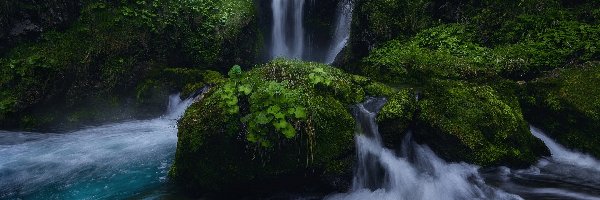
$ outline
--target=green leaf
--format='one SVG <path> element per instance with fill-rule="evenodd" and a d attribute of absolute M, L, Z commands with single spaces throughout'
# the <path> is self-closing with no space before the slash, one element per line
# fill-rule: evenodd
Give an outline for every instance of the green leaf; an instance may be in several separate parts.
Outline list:
<path fill-rule="evenodd" d="M 295 118 L 302 119 L 306 118 L 306 112 L 304 108 L 302 107 L 296 107 L 294 110 L 294 114 Z"/>
<path fill-rule="evenodd" d="M 287 138 L 289 139 L 293 138 L 296 134 L 296 130 L 290 125 L 282 131 L 283 135 Z"/>
<path fill-rule="evenodd" d="M 274 115 L 276 119 L 285 119 L 285 114 L 280 112 L 279 112 Z"/>
<path fill-rule="evenodd" d="M 255 134 L 251 133 L 250 133 L 246 135 L 246 139 L 250 142 L 256 143 L 258 140 L 258 139 Z"/>
<path fill-rule="evenodd" d="M 313 69 L 313 72 L 320 73 L 325 73 L 323 68 L 319 68 L 321 67 Z"/>
<path fill-rule="evenodd" d="M 239 78 L 241 76 L 242 72 L 242 70 L 240 66 L 238 65 L 234 65 L 230 70 L 228 73 L 228 76 L 231 78 Z"/>
<path fill-rule="evenodd" d="M 252 91 L 252 90 L 249 86 L 245 85 L 241 85 L 238 87 L 238 91 L 243 93 L 245 95 L 249 95 Z"/>
<path fill-rule="evenodd" d="M 275 115 L 277 113 L 282 109 L 277 105 L 272 105 L 274 106 L 270 106 L 267 110 L 267 113 Z"/>
<path fill-rule="evenodd" d="M 261 112 L 262 113 L 260 113 L 256 116 L 255 121 L 259 124 L 263 125 L 268 123 L 271 122 L 272 118 L 271 116 L 267 116 L 266 114 Z"/>
<path fill-rule="evenodd" d="M 236 97 L 231 97 L 233 98 L 229 98 L 226 100 L 226 104 L 230 106 L 237 105 L 238 101 L 238 98 Z"/>
<path fill-rule="evenodd" d="M 324 79 L 324 84 L 328 86 L 331 84 L 332 80 L 330 79 Z"/>
<path fill-rule="evenodd" d="M 286 128 L 289 124 L 285 119 L 281 119 L 277 121 L 275 121 L 274 120 L 273 125 L 277 130 L 281 130 Z"/>
<path fill-rule="evenodd" d="M 239 112 L 239 108 L 238 106 L 234 106 L 229 108 L 228 107 L 227 112 L 231 114 L 235 114 Z"/>

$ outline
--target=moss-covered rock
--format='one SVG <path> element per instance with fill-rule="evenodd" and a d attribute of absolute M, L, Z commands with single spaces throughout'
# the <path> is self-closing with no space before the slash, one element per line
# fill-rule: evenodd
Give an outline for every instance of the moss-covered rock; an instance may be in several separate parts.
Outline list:
<path fill-rule="evenodd" d="M 590 1 L 567 2 L 558 0 L 544 1 L 530 0 L 506 2 L 487 0 L 472 2 L 439 0 L 425 1 L 358 1 L 356 5 L 349 53 L 344 60 L 357 59 L 370 56 L 361 62 L 346 66 L 352 71 L 379 78 L 386 82 L 397 81 L 398 77 L 406 77 L 399 80 L 410 81 L 414 77 L 420 81 L 421 77 L 442 76 L 453 78 L 470 79 L 499 75 L 514 80 L 527 80 L 535 78 L 544 72 L 565 66 L 573 67 L 600 58 L 598 22 L 593 11 L 587 8 L 598 7 L 598 2 Z M 422 9 L 408 9 L 401 10 L 405 7 L 417 6 Z"/>
<path fill-rule="evenodd" d="M 144 116 L 160 113 L 163 109 L 155 109 L 150 113 L 148 108 L 162 108 L 168 93 L 181 90 L 186 84 L 204 82 L 196 80 L 194 73 L 209 69 L 225 72 L 220 66 L 229 66 L 235 63 L 251 64 L 256 60 L 261 45 L 258 41 L 259 36 L 254 5 L 252 0 L 161 1 L 153 0 L 119 1 L 97 2 L 85 1 L 82 6 L 80 17 L 69 27 L 64 30 L 52 30 L 45 32 L 36 43 L 21 43 L 0 59 L 0 92 L 4 100 L 0 109 L 0 128 L 37 129 L 66 122 L 76 124 L 86 121 L 97 122 L 115 120 L 107 113 L 108 118 L 96 118 L 94 112 L 103 112 L 128 108 L 133 108 L 131 112 L 116 119 L 135 117 L 139 114 Z M 87 117 L 69 116 L 68 111 L 85 110 Z M 168 66 L 184 66 L 176 71 L 170 70 Z M 40 116 L 53 115 L 59 113 L 66 115 L 48 118 Z M 48 123 L 29 123 L 24 121 L 43 121 Z M 85 118 L 91 120 L 67 120 Z"/>
<path fill-rule="evenodd" d="M 339 70 L 322 64 L 285 60 L 275 60 L 243 74 L 233 67 L 229 80 L 212 88 L 205 98 L 191 106 L 179 124 L 179 138 L 175 163 L 172 168 L 171 175 L 175 181 L 191 190 L 199 190 L 211 192 L 225 192 L 235 190 L 239 196 L 245 193 L 272 193 L 272 190 L 302 190 L 307 188 L 318 189 L 334 188 L 344 190 L 350 181 L 354 149 L 354 136 L 355 122 L 351 114 L 351 106 L 364 100 L 366 93 L 364 87 L 375 87 L 373 82 L 366 78 L 347 74 Z M 390 89 L 380 85 L 380 89 L 371 89 L 368 95 L 374 95 Z M 289 124 L 293 130 L 289 131 L 285 127 Z"/>
<path fill-rule="evenodd" d="M 386 104 L 382 107 L 376 118 L 380 133 L 387 146 L 391 147 L 395 147 L 399 145 L 403 136 L 408 130 L 414 121 L 413 119 L 416 108 L 416 97 L 415 92 L 411 89 L 401 89 L 400 91 L 396 92 L 389 96 L 388 96 Z"/>
<path fill-rule="evenodd" d="M 461 81 L 435 81 L 424 89 L 422 98 L 419 102 L 416 130 L 416 139 L 427 144 L 440 156 L 451 161 L 464 161 L 484 166 L 491 166 L 504 165 L 524 167 L 534 163 L 540 156 L 547 155 L 548 151 L 542 142 L 531 134 L 527 123 L 523 117 L 516 97 L 501 94 L 488 85 L 477 85 Z"/>
<path fill-rule="evenodd" d="M 388 83 L 399 84 L 422 84 L 433 78 L 458 79 L 484 79 L 496 76 L 497 70 L 489 66 L 490 60 L 489 49 L 481 46 L 475 42 L 475 35 L 473 30 L 465 25 L 457 24 L 447 24 L 424 30 L 405 42 L 397 40 L 393 40 L 372 51 L 370 55 L 361 61 L 361 73 L 380 81 Z"/>
<path fill-rule="evenodd" d="M 524 111 L 527 118 L 531 123 L 547 132 L 552 137 L 560 143 L 570 148 L 579 150 L 600 157 L 600 134 L 597 133 L 600 128 L 600 63 L 587 63 L 583 68 L 556 70 L 544 77 L 535 80 L 526 84 L 527 96 L 523 99 Z"/>

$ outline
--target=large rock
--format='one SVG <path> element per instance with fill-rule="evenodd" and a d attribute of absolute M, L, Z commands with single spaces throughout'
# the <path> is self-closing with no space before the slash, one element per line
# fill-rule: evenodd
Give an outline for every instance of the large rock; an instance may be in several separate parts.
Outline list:
<path fill-rule="evenodd" d="M 235 191 L 235 195 L 265 194 L 280 190 L 313 190 L 346 189 L 349 185 L 354 157 L 354 136 L 355 122 L 351 114 L 351 106 L 362 101 L 366 95 L 373 96 L 383 96 L 391 90 L 385 86 L 374 83 L 363 77 L 353 76 L 326 65 L 296 61 L 276 60 L 245 73 L 239 77 L 233 75 L 227 83 L 217 85 L 200 101 L 192 105 L 179 123 L 179 137 L 175 162 L 171 170 L 171 176 L 176 182 L 191 191 L 228 194 L 234 195 L 228 191 Z M 292 132 L 277 128 L 278 123 L 289 124 Z M 303 108 L 304 113 L 291 113 L 284 110 Z M 237 83 L 237 88 L 230 86 Z"/>
<path fill-rule="evenodd" d="M 393 148 L 398 147 L 404 137 L 403 136 L 409 129 L 413 125 L 417 102 L 416 99 L 416 92 L 412 89 L 402 89 L 397 92 L 391 94 L 387 96 L 387 101 L 379 112 L 376 119 L 380 133 L 386 146 Z"/>
<path fill-rule="evenodd" d="M 600 113 L 600 63 L 590 63 L 585 66 L 580 68 L 555 70 L 546 77 L 540 78 L 526 84 L 527 95 L 523 100 L 525 115 L 530 122 L 536 126 L 543 129 L 548 134 L 562 144 L 570 148 L 579 150 L 600 157 Z"/>
<path fill-rule="evenodd" d="M 520 167 L 526 167 L 536 162 L 540 156 L 548 155 L 548 151 L 542 142 L 531 134 L 527 123 L 523 117 L 516 97 L 500 93 L 489 86 L 473 84 L 461 81 L 435 81 L 424 89 L 422 98 L 419 102 L 417 121 L 415 136 L 419 142 L 427 143 L 438 155 L 450 161 L 464 161 L 484 166 L 493 166 L 504 165 Z"/>

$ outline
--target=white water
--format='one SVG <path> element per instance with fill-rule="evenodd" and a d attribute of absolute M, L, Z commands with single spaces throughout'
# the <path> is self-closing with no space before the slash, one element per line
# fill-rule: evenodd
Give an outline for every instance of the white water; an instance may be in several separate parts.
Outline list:
<path fill-rule="evenodd" d="M 552 161 L 575 166 L 582 168 L 597 170 L 600 174 L 600 161 L 590 155 L 570 150 L 557 143 L 553 140 L 545 135 L 542 131 L 534 127 L 530 127 L 531 131 L 533 135 L 543 141 L 549 149 L 552 155 Z"/>
<path fill-rule="evenodd" d="M 304 37 L 303 18 L 304 0 L 272 0 L 272 8 L 273 20 L 272 37 L 271 58 L 275 58 L 282 57 L 287 58 L 302 59 L 304 51 Z"/>
<path fill-rule="evenodd" d="M 482 178 L 478 173 L 478 166 L 461 163 L 447 163 L 435 155 L 428 147 L 416 144 L 411 141 L 410 132 L 404 139 L 401 156 L 396 155 L 392 150 L 383 147 L 375 120 L 376 114 L 385 101 L 380 99 L 370 99 L 357 107 L 355 114 L 360 126 L 357 131 L 356 140 L 358 163 L 351 191 L 347 193 L 328 196 L 327 199 L 363 200 L 361 199 L 403 200 L 456 199 L 522 199 L 518 196 L 509 194 L 486 185 Z"/>
<path fill-rule="evenodd" d="M 349 38 L 353 7 L 351 0 L 341 0 L 336 11 L 336 17 L 335 32 L 327 50 L 323 56 L 312 56 L 309 58 L 305 55 L 307 47 L 305 43 L 305 32 L 303 24 L 305 0 L 272 0 L 271 4 L 273 19 L 271 45 L 271 50 L 270 55 L 272 59 L 281 57 L 295 59 L 309 59 L 321 61 L 327 64 L 333 63 L 335 59 L 345 46 Z"/>
<path fill-rule="evenodd" d="M 168 114 L 155 119 L 124 122 L 95 127 L 64 134 L 16 132 L 0 132 L 0 199 L 112 199 L 126 198 L 138 194 L 148 188 L 162 187 L 166 180 L 167 173 L 175 151 L 177 140 L 177 131 L 176 122 L 192 102 L 191 98 L 182 102 L 177 95 L 172 95 L 169 100 Z"/>
<path fill-rule="evenodd" d="M 327 54 L 325 61 L 326 64 L 332 64 L 337 56 L 343 49 L 346 45 L 350 35 L 351 23 L 352 18 L 353 8 L 352 0 L 342 0 L 338 8 L 337 13 L 338 13 L 335 31 L 331 46 Z"/>
<path fill-rule="evenodd" d="M 505 167 L 499 168 L 496 173 L 487 174 L 488 178 L 493 181 L 501 188 L 509 192 L 518 194 L 529 199 L 570 199 L 593 200 L 600 200 L 600 161 L 592 156 L 567 149 L 547 136 L 540 130 L 531 126 L 531 131 L 534 136 L 542 140 L 550 150 L 552 156 L 547 158 L 542 158 L 536 165 L 524 170 L 512 170 Z"/>

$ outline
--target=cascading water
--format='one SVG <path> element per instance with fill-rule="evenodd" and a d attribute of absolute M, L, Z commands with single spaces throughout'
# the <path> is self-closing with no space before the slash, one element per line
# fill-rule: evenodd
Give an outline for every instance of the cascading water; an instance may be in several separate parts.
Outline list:
<path fill-rule="evenodd" d="M 271 5 L 273 19 L 270 57 L 273 59 L 279 57 L 296 59 L 313 60 L 320 61 L 329 64 L 333 63 L 337 55 L 342 51 L 348 40 L 350 33 L 350 27 L 352 15 L 352 0 L 344 0 L 340 1 L 336 14 L 335 32 L 327 50 L 324 56 L 307 56 L 305 51 L 308 49 L 305 39 L 306 33 L 303 24 L 305 0 L 272 0 Z"/>
<path fill-rule="evenodd" d="M 167 174 L 174 155 L 177 142 L 177 132 L 176 123 L 193 100 L 189 99 L 181 101 L 178 95 L 172 95 L 170 100 L 167 114 L 157 119 L 132 121 L 112 124 L 80 130 L 70 133 L 63 134 L 16 132 L 0 132 L 0 199 L 116 199 L 129 198 L 142 193 L 149 188 L 163 188 L 167 181 Z"/>
<path fill-rule="evenodd" d="M 541 159 L 536 165 L 524 170 L 514 170 L 504 167 L 499 168 L 485 174 L 488 180 L 502 189 L 529 199 L 565 199 L 600 200 L 600 161 L 588 155 L 569 150 L 552 140 L 535 127 L 531 127 L 531 131 L 533 135 L 542 140 L 549 149 L 552 155 L 551 157 Z"/>
<path fill-rule="evenodd" d="M 272 0 L 272 8 L 273 20 L 272 37 L 271 58 L 276 58 L 280 57 L 289 58 L 302 59 L 304 51 L 304 37 L 303 18 L 304 0 Z"/>
<path fill-rule="evenodd" d="M 351 191 L 347 193 L 328 196 L 327 199 L 395 199 L 417 200 L 440 199 L 520 199 L 520 197 L 503 192 L 486 185 L 482 178 L 478 173 L 478 167 L 462 163 L 447 163 L 438 157 L 427 147 L 413 143 L 410 137 L 410 133 L 404 138 L 401 157 L 395 155 L 392 150 L 383 147 L 375 120 L 376 114 L 386 101 L 382 99 L 369 99 L 364 103 L 357 106 L 355 113 L 359 126 L 357 131 L 356 140 L 358 163 Z"/>
<path fill-rule="evenodd" d="M 327 54 L 325 61 L 328 64 L 332 64 L 335 60 L 338 55 L 346 45 L 350 35 L 351 23 L 352 18 L 353 8 L 352 0 L 342 0 L 338 8 L 338 13 L 335 31 L 331 46 Z"/>

